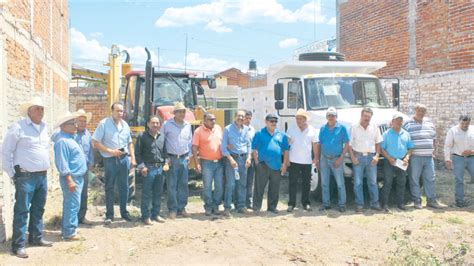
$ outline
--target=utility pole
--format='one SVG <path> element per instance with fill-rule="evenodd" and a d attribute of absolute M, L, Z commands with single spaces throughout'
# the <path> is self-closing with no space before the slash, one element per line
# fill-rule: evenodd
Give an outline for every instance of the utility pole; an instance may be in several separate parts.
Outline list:
<path fill-rule="evenodd" d="M 157 70 L 160 70 L 160 47 L 158 47 L 157 50 L 157 58 L 158 56 L 157 61 Z"/>
<path fill-rule="evenodd" d="M 188 46 L 188 35 L 186 32 L 185 37 L 186 35 L 185 50 L 185 58 L 184 67 L 184 71 L 186 74 L 187 66 L 187 62 Z"/>

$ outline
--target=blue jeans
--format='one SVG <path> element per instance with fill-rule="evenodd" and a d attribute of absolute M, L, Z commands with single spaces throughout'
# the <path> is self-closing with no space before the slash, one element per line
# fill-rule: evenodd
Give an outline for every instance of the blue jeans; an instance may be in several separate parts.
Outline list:
<path fill-rule="evenodd" d="M 15 198 L 13 224 L 12 246 L 13 250 L 26 247 L 26 235 L 28 216 L 29 214 L 29 222 L 28 229 L 30 242 L 35 242 L 41 240 L 43 236 L 43 217 L 47 194 L 47 175 L 38 175 L 40 176 L 26 177 L 15 177 Z"/>
<path fill-rule="evenodd" d="M 255 170 L 255 164 L 253 159 L 252 158 L 250 167 L 247 170 L 247 187 L 246 206 L 248 209 L 252 208 L 253 202 L 253 192 L 254 188 Z"/>
<path fill-rule="evenodd" d="M 346 201 L 346 194 L 344 178 L 343 173 L 343 168 L 344 162 L 341 162 L 338 168 L 334 167 L 335 158 L 330 159 L 326 156 L 322 155 L 320 159 L 320 165 L 322 192 L 322 201 L 324 206 L 330 206 L 330 186 L 329 188 L 330 180 L 330 174 L 332 173 L 334 177 L 337 184 L 338 192 L 338 203 L 339 207 L 345 207 Z"/>
<path fill-rule="evenodd" d="M 165 174 L 162 167 L 150 166 L 148 169 L 148 175 L 143 177 L 142 197 L 141 202 L 141 211 L 142 219 L 155 218 L 159 216 L 161 205 L 161 194 L 163 189 Z M 149 213 L 151 208 L 151 214 Z"/>
<path fill-rule="evenodd" d="M 130 162 L 128 156 L 121 157 L 104 158 L 105 178 L 105 185 L 106 207 L 106 218 L 110 219 L 114 219 L 114 189 L 116 181 L 118 185 L 119 197 L 120 213 L 122 217 L 127 217 L 128 213 L 126 207 L 128 200 L 128 192 L 129 188 L 128 179 L 130 167 Z"/>
<path fill-rule="evenodd" d="M 354 176 L 354 186 L 355 202 L 357 207 L 364 207 L 364 197 L 363 184 L 364 172 L 367 177 L 368 188 L 370 197 L 370 206 L 375 207 L 379 206 L 379 193 L 377 183 L 377 165 L 372 165 L 372 161 L 375 154 L 370 153 L 366 156 L 360 153 L 356 154 L 359 164 L 353 166 Z"/>
<path fill-rule="evenodd" d="M 88 178 L 83 176 L 75 177 L 73 175 L 72 179 L 76 185 L 75 191 L 71 192 L 69 191 L 65 177 L 60 177 L 60 185 L 62 189 L 63 195 L 63 210 L 62 224 L 61 229 L 63 238 L 68 238 L 73 236 L 77 234 L 78 220 L 78 214 L 80 209 L 81 203 L 81 195 L 83 187 L 84 182 L 84 178 Z"/>
<path fill-rule="evenodd" d="M 170 157 L 171 161 L 170 170 L 166 177 L 168 198 L 167 201 L 169 212 L 182 212 L 185 208 L 188 202 L 188 166 L 189 160 L 185 157 Z"/>
<path fill-rule="evenodd" d="M 237 197 L 235 209 L 240 210 L 245 208 L 246 199 L 247 191 L 247 169 L 245 165 L 247 157 L 245 156 L 239 157 L 234 158 L 238 165 L 238 171 L 240 176 L 240 180 L 235 180 L 235 176 L 234 169 L 226 158 L 226 164 L 225 168 L 226 180 L 224 200 L 224 209 L 231 209 L 231 205 L 233 201 L 233 196 L 235 188 L 237 190 L 236 197 Z"/>
<path fill-rule="evenodd" d="M 207 211 L 217 210 L 222 200 L 223 194 L 223 177 L 224 167 L 221 159 L 215 163 L 214 161 L 201 159 L 202 175 L 203 182 L 204 186 L 203 193 L 204 205 L 204 209 Z M 212 190 L 213 186 L 213 180 L 214 182 L 214 191 Z"/>
<path fill-rule="evenodd" d="M 421 199 L 420 178 L 423 178 L 423 185 L 428 202 L 436 199 L 435 184 L 435 177 L 434 162 L 432 156 L 419 156 L 413 155 L 410 157 L 409 170 L 409 176 L 410 190 L 412 198 L 415 203 L 421 203 Z"/>
<path fill-rule="evenodd" d="M 474 156 L 469 157 L 465 157 L 457 156 L 453 155 L 452 158 L 453 166 L 455 177 L 455 199 L 457 203 L 464 203 L 464 176 L 466 167 L 471 177 L 471 180 L 474 179 Z"/>

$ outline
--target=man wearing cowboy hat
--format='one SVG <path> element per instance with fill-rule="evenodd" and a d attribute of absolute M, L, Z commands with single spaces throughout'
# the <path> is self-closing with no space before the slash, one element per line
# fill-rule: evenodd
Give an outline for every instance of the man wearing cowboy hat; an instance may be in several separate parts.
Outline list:
<path fill-rule="evenodd" d="M 43 216 L 47 193 L 47 172 L 50 160 L 49 155 L 49 138 L 46 124 L 42 121 L 44 114 L 44 105 L 41 98 L 36 97 L 31 100 L 20 105 L 20 115 L 26 118 L 13 124 L 9 129 L 4 139 L 2 153 L 3 162 L 2 163 L 4 171 L 14 180 L 15 186 L 15 199 L 13 223 L 12 250 L 15 255 L 21 258 L 27 258 L 28 256 L 25 249 L 27 224 L 29 213 L 29 223 L 28 228 L 30 245 L 43 246 L 52 246 L 52 242 L 47 241 L 43 239 Z"/>
<path fill-rule="evenodd" d="M 289 193 L 288 212 L 292 212 L 296 205 L 296 199 L 298 178 L 302 177 L 302 186 L 301 203 L 305 211 L 311 211 L 309 196 L 310 188 L 312 161 L 312 153 L 316 151 L 316 146 L 318 135 L 317 130 L 307 123 L 311 116 L 303 109 L 298 109 L 295 116 L 296 120 L 296 125 L 289 128 L 286 133 L 289 140 L 290 147 L 289 152 L 289 159 L 290 163 L 289 172 Z M 314 163 L 316 163 L 316 156 L 314 156 Z"/>
<path fill-rule="evenodd" d="M 122 218 L 127 221 L 132 221 L 126 208 L 128 200 L 129 187 L 128 180 L 130 169 L 136 166 L 134 151 L 130 129 L 127 123 L 122 119 L 124 114 L 124 107 L 122 103 L 117 102 L 111 105 L 112 116 L 103 119 L 99 123 L 92 137 L 93 146 L 99 150 L 104 159 L 105 177 L 106 214 L 105 224 L 108 225 L 112 223 L 114 218 L 114 191 L 115 183 L 118 182 L 119 192 L 119 197 L 120 213 Z"/>
<path fill-rule="evenodd" d="M 166 180 L 168 196 L 167 204 L 169 211 L 169 219 L 175 219 L 177 214 L 178 215 L 185 217 L 189 216 L 185 208 L 188 201 L 188 170 L 189 158 L 192 153 L 192 133 L 191 126 L 188 122 L 184 120 L 186 113 L 186 108 L 183 103 L 177 102 L 175 105 L 173 110 L 174 116 L 165 122 L 162 128 L 162 132 L 165 137 L 165 145 L 169 160 L 170 160 L 170 170 Z"/>
<path fill-rule="evenodd" d="M 86 157 L 87 163 L 88 171 L 92 171 L 94 164 L 94 153 L 92 145 L 92 136 L 87 127 L 92 117 L 92 113 L 88 112 L 86 113 L 84 109 L 80 109 L 73 113 L 77 115 L 76 123 L 77 121 L 77 132 L 75 136 L 76 142 L 81 146 L 84 153 Z M 90 225 L 93 223 L 86 218 L 87 207 L 88 193 L 88 187 L 89 179 L 86 174 L 86 178 L 84 178 L 84 182 L 82 191 L 81 196 L 81 202 L 80 209 L 78 215 L 78 219 L 80 224 Z"/>
<path fill-rule="evenodd" d="M 55 155 L 55 163 L 60 176 L 60 183 L 63 193 L 63 215 L 61 228 L 63 239 L 70 241 L 79 239 L 77 232 L 78 222 L 78 214 L 81 204 L 81 194 L 83 186 L 85 174 L 87 173 L 87 164 L 86 157 L 81 146 L 74 140 L 77 129 L 76 124 L 77 113 L 72 114 L 68 112 L 59 119 L 56 125 L 61 130 L 55 139 L 54 151 Z"/>

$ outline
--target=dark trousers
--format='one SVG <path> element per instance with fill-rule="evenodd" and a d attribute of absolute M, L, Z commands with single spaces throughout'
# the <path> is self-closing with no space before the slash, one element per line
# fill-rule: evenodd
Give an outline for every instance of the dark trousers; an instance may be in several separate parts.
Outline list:
<path fill-rule="evenodd" d="M 78 219 L 79 223 L 82 223 L 85 218 L 87 210 L 88 194 L 88 182 L 89 184 L 88 172 L 84 175 L 84 179 L 83 188 L 81 194 L 80 208 L 78 214 Z"/>
<path fill-rule="evenodd" d="M 126 207 L 128 200 L 128 194 L 129 190 L 128 179 L 130 167 L 130 161 L 128 156 L 124 156 L 120 157 L 116 157 L 104 158 L 105 178 L 105 185 L 106 207 L 106 218 L 110 219 L 114 219 L 114 192 L 115 182 L 118 185 L 120 213 L 122 217 L 128 217 L 128 213 Z"/>
<path fill-rule="evenodd" d="M 300 164 L 292 162 L 289 168 L 289 199 L 288 206 L 296 206 L 297 186 L 298 182 L 298 178 L 301 177 L 302 179 L 302 185 L 301 204 L 304 206 L 310 204 L 309 197 L 310 188 L 311 174 L 311 164 Z"/>
<path fill-rule="evenodd" d="M 254 195 L 253 209 L 257 211 L 261 209 L 265 188 L 268 182 L 269 184 L 267 200 L 267 210 L 271 211 L 276 209 L 278 204 L 279 196 L 279 190 L 281 175 L 279 170 L 274 170 L 270 168 L 263 162 L 259 162 L 256 166 L 255 186 Z"/>
<path fill-rule="evenodd" d="M 29 242 L 35 242 L 41 240 L 43 236 L 43 217 L 47 194 L 47 175 L 37 175 L 39 176 L 19 177 L 15 177 L 15 198 L 13 224 L 12 249 L 16 251 L 20 248 L 24 248 L 26 244 L 26 232 L 28 229 L 29 235 Z"/>
<path fill-rule="evenodd" d="M 392 189 L 392 184 L 395 177 L 396 184 L 396 201 L 397 205 L 404 204 L 404 200 L 406 181 L 406 172 L 399 168 L 390 164 L 388 160 L 385 160 L 384 165 L 384 183 L 382 191 L 383 203 L 384 205 L 388 205 L 390 193 Z"/>

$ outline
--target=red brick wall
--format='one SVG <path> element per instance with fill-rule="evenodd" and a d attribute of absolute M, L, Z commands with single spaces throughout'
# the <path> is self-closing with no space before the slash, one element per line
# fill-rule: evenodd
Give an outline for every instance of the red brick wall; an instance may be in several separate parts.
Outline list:
<path fill-rule="evenodd" d="M 91 121 L 88 125 L 88 129 L 93 132 L 97 126 L 98 123 L 104 118 L 110 115 L 110 109 L 107 102 L 107 95 L 103 94 L 69 94 L 70 111 L 72 112 L 76 111 L 81 108 L 88 112 L 92 112 L 92 117 Z"/>
<path fill-rule="evenodd" d="M 340 5 L 340 33 L 339 40 L 341 52 L 346 54 L 346 59 L 353 61 L 387 61 L 387 66 L 376 74 L 381 76 L 395 74 L 405 74 L 405 70 L 408 62 L 408 40 L 409 36 L 407 31 L 408 25 L 407 19 L 408 13 L 408 8 L 407 1 L 400 1 L 396 0 L 388 1 L 351 0 Z"/>
<path fill-rule="evenodd" d="M 9 38 L 6 38 L 5 48 L 7 65 L 7 73 L 11 76 L 19 80 L 28 81 L 30 78 L 30 55 L 28 51 L 17 42 Z"/>
<path fill-rule="evenodd" d="M 339 5 L 340 16 L 339 21 L 339 50 L 346 55 L 347 60 L 386 61 L 388 66 L 374 74 L 381 76 L 404 75 L 408 74 L 409 42 L 408 14 L 409 8 L 409 1 L 389 0 L 385 1 L 349 0 Z M 457 1 L 419 1 L 416 6 L 416 65 L 421 73 L 429 73 L 474 68 L 474 1 L 463 0 Z"/>

